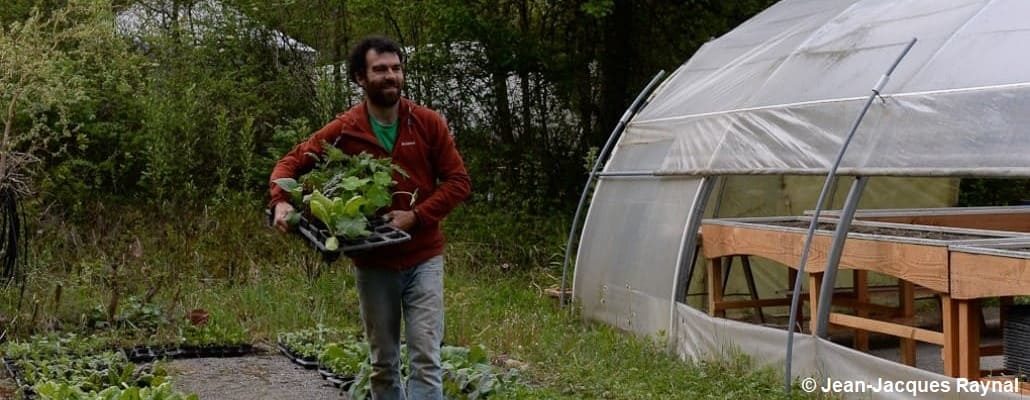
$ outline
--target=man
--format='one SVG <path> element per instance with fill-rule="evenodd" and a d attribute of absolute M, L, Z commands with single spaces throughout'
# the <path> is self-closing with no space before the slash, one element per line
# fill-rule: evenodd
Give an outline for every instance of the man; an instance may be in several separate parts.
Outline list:
<path fill-rule="evenodd" d="M 373 399 L 442 399 L 442 375 L 440 353 L 444 324 L 443 299 L 443 257 L 444 240 L 439 223 L 450 211 L 470 195 L 470 179 L 443 118 L 435 112 L 400 96 L 404 85 L 403 54 L 397 44 L 383 37 L 368 37 L 356 45 L 349 55 L 349 78 L 363 88 L 365 100 L 340 115 L 282 158 L 274 168 L 270 180 L 301 175 L 314 166 L 314 160 L 305 153 L 322 154 L 322 143 L 331 143 L 349 154 L 369 153 L 377 157 L 389 157 L 410 176 L 393 175 L 397 182 L 393 203 L 385 215 L 393 226 L 411 233 L 411 241 L 373 249 L 353 257 L 362 319 L 371 350 Z M 293 208 L 287 201 L 290 196 L 271 182 L 271 203 L 276 227 L 283 232 L 289 230 L 285 217 Z M 400 321 L 403 315 L 411 370 L 406 392 L 400 376 Z"/>

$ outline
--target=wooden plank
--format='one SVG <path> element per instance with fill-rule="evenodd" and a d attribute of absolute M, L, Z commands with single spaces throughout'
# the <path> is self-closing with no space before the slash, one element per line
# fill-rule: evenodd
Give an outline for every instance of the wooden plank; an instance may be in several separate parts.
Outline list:
<path fill-rule="evenodd" d="M 785 265 L 791 268 L 796 269 L 800 260 L 800 252 L 803 245 L 804 235 L 793 232 L 789 232 L 710 224 L 705 224 L 702 228 L 704 232 L 703 243 L 702 247 L 706 258 L 723 257 L 733 255 L 750 255 L 759 256 Z M 825 263 L 821 264 L 809 262 L 805 270 L 809 272 L 820 272 Z"/>
<path fill-rule="evenodd" d="M 861 302 L 855 298 L 847 296 L 837 296 L 836 293 L 832 303 L 835 305 L 854 309 L 859 316 L 867 316 L 871 313 L 891 316 L 900 314 L 900 310 L 895 307 L 872 303 L 866 302 Z M 859 310 L 863 313 L 858 313 Z"/>
<path fill-rule="evenodd" d="M 958 376 L 963 378 L 972 379 L 980 379 L 980 348 L 979 344 L 980 340 L 980 306 L 978 300 L 974 299 L 972 300 L 956 300 L 957 304 L 958 322 L 958 346 L 960 354 Z"/>
<path fill-rule="evenodd" d="M 717 306 L 723 301 L 722 295 L 723 291 L 721 287 L 722 283 L 722 259 L 717 257 L 708 260 L 707 267 L 707 283 L 709 303 L 708 308 L 710 315 L 718 317 L 725 317 L 725 312 Z"/>
<path fill-rule="evenodd" d="M 965 253 L 958 251 L 953 251 L 950 255 L 951 296 L 956 299 L 969 299 L 1006 296 L 1030 295 L 1030 259 L 1012 258 L 992 255 Z"/>
<path fill-rule="evenodd" d="M 855 297 L 855 303 L 852 308 L 859 317 L 868 318 L 870 313 L 868 306 L 875 305 L 870 303 L 868 288 L 868 272 L 861 270 L 853 270 L 853 282 Z M 857 328 L 854 332 L 853 347 L 864 352 L 869 350 L 869 336 L 868 332 Z"/>
<path fill-rule="evenodd" d="M 1030 232 L 1030 213 L 1003 213 L 977 214 L 925 215 L 893 216 L 874 216 L 870 217 L 856 216 L 856 219 L 868 221 L 887 222 L 935 226 L 1008 231 L 1019 232 Z"/>
<path fill-rule="evenodd" d="M 941 332 L 924 329 L 882 321 L 869 319 L 838 313 L 830 313 L 830 322 L 834 324 L 851 328 L 857 328 L 898 337 L 907 338 L 911 338 L 917 341 L 941 345 L 945 343 L 945 335 Z"/>
<path fill-rule="evenodd" d="M 843 269 L 857 269 L 881 273 L 908 281 L 938 292 L 948 292 L 947 264 L 948 254 L 947 247 L 850 238 L 846 241 L 839 265 Z M 703 249 L 707 258 L 735 255 L 759 256 L 785 265 L 797 269 L 804 242 L 805 233 L 763 229 L 759 226 L 751 227 L 705 224 Z M 806 272 L 822 272 L 827 262 L 826 258 L 832 237 L 817 235 L 812 239 L 812 246 Z"/>
<path fill-rule="evenodd" d="M 914 284 L 901 280 L 899 282 L 899 304 L 902 312 L 901 313 L 903 318 L 910 318 L 914 317 Z M 900 343 L 900 353 L 902 362 L 907 365 L 916 366 L 916 359 L 917 349 L 915 340 L 907 338 L 901 338 Z"/>
<path fill-rule="evenodd" d="M 951 299 L 949 295 L 941 295 L 942 324 L 945 341 L 942 346 L 944 369 L 945 375 L 952 377 L 959 377 L 960 352 L 958 342 L 958 317 L 956 301 Z"/>
<path fill-rule="evenodd" d="M 809 332 L 813 334 L 817 331 L 818 319 L 816 317 L 819 305 L 818 302 L 820 290 L 823 278 L 823 273 L 819 272 L 809 274 L 809 302 L 810 300 L 809 309 L 810 322 Z"/>
<path fill-rule="evenodd" d="M 1004 354 L 1004 346 L 1001 344 L 996 344 L 992 345 L 985 345 L 980 347 L 980 356 L 982 357 L 995 356 L 999 356 Z"/>
<path fill-rule="evenodd" d="M 716 303 L 717 308 L 722 310 L 733 309 L 759 307 L 788 306 L 792 303 L 790 299 L 776 298 L 769 298 L 767 299 L 750 300 L 728 301 L 720 301 Z"/>

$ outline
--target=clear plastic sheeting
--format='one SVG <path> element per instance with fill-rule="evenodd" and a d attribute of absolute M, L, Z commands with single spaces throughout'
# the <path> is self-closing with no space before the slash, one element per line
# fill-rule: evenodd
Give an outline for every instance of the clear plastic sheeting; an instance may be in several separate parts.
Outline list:
<path fill-rule="evenodd" d="M 612 160 L 611 167 L 621 169 L 650 169 L 660 173 L 704 175 L 781 173 L 788 174 L 825 174 L 872 87 L 912 37 L 920 39 L 883 90 L 884 100 L 875 102 L 842 164 L 842 174 L 879 175 L 934 175 L 1030 176 L 1030 141 L 1025 140 L 1030 117 L 1025 111 L 1030 104 L 1030 54 L 1023 49 L 1030 40 L 1030 2 L 1016 0 L 974 1 L 911 0 L 902 2 L 887 0 L 785 0 L 722 37 L 707 44 L 660 87 L 646 107 L 630 122 L 616 153 L 635 154 L 646 148 L 646 158 Z M 658 147 L 667 150 L 660 160 L 652 156 Z"/>
<path fill-rule="evenodd" d="M 795 377 L 815 377 L 822 387 L 827 377 L 840 381 L 863 381 L 876 386 L 880 379 L 907 382 L 949 382 L 949 391 L 936 393 L 921 390 L 916 396 L 906 392 L 855 393 L 847 394 L 845 398 L 905 399 L 917 398 L 924 399 L 1022 399 L 1019 394 L 992 391 L 984 397 L 979 393 L 963 393 L 958 390 L 958 381 L 953 378 L 886 360 L 805 334 L 796 334 L 793 365 Z M 676 328 L 675 346 L 677 354 L 687 359 L 700 360 L 718 357 L 730 357 L 735 354 L 746 354 L 761 367 L 778 368 L 786 362 L 786 348 L 787 332 L 783 330 L 712 317 L 683 304 L 676 304 Z"/>
<path fill-rule="evenodd" d="M 699 179 L 607 179 L 599 183 L 587 219 L 578 254 L 573 289 L 585 315 L 628 331 L 651 334 L 668 330 L 672 293 L 674 289 L 676 264 L 683 238 L 685 222 L 699 184 Z"/>

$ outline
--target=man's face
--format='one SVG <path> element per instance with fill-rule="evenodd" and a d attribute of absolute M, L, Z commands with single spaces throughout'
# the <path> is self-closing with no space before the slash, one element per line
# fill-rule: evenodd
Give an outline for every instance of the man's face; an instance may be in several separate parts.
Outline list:
<path fill-rule="evenodd" d="M 358 75 L 358 84 L 363 88 L 370 102 L 381 107 L 391 107 L 398 102 L 404 83 L 403 67 L 398 54 L 389 52 L 380 53 L 371 48 L 366 54 L 366 63 L 367 67 L 363 77 Z"/>

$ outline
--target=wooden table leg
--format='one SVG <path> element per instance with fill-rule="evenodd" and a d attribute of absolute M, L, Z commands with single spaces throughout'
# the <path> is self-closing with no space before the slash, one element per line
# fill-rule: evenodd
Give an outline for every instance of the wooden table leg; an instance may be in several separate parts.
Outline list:
<path fill-rule="evenodd" d="M 861 304 L 866 304 L 870 301 L 868 289 L 868 271 L 862 270 L 853 270 L 853 284 L 856 303 Z M 869 350 L 869 332 L 861 329 L 855 329 L 853 347 L 864 352 Z M 858 307 L 854 309 L 857 316 L 865 318 L 869 316 L 868 310 L 862 307 Z"/>
<path fill-rule="evenodd" d="M 958 323 L 958 308 L 955 301 L 945 294 L 940 294 L 942 318 L 942 325 L 944 337 L 944 345 L 942 351 L 944 370 L 944 374 L 951 377 L 959 377 L 959 365 L 960 359 Z"/>
<path fill-rule="evenodd" d="M 902 310 L 902 316 L 907 320 L 912 320 L 915 314 L 914 309 L 914 284 L 903 280 L 899 280 L 899 304 Z M 903 338 L 900 341 L 901 360 L 904 364 L 915 367 L 916 363 L 917 345 L 915 339 Z"/>
<path fill-rule="evenodd" d="M 980 312 L 981 314 L 979 300 L 973 299 L 971 300 L 960 300 L 956 301 L 958 306 L 958 341 L 960 357 L 959 370 L 959 377 L 970 379 L 980 379 Z"/>
<path fill-rule="evenodd" d="M 810 333 L 816 333 L 818 321 L 816 317 L 819 305 L 818 302 L 820 289 L 822 284 L 823 272 L 811 273 L 809 275 L 809 313 Z"/>
<path fill-rule="evenodd" d="M 709 303 L 707 308 L 710 315 L 718 317 L 725 317 L 725 311 L 718 305 L 723 301 L 722 274 L 723 270 L 722 265 L 722 258 L 717 257 L 709 260 L 707 264 L 707 287 Z"/>

